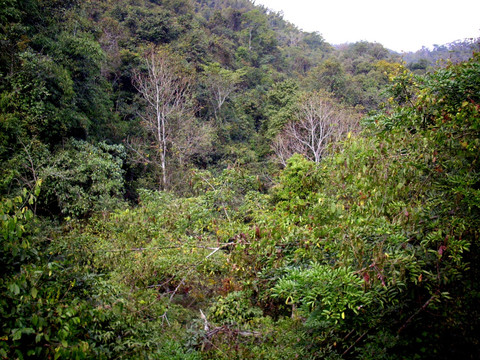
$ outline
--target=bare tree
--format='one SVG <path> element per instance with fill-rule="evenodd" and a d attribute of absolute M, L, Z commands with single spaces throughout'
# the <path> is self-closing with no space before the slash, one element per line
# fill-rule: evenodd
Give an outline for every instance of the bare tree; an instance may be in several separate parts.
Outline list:
<path fill-rule="evenodd" d="M 189 79 L 181 73 L 180 68 L 178 64 L 170 53 L 165 49 L 156 49 L 148 52 L 144 59 L 145 71 L 138 70 L 134 71 L 133 84 L 142 96 L 146 103 L 144 110 L 140 115 L 144 125 L 154 136 L 158 149 L 162 174 L 162 188 L 166 189 L 168 185 L 167 162 L 167 155 L 171 146 L 174 141 L 175 132 L 173 130 L 178 127 L 178 123 L 192 117 L 192 108 L 189 102 L 191 92 Z"/>
<path fill-rule="evenodd" d="M 287 123 L 282 131 L 275 139 L 272 145 L 274 152 L 280 163 L 286 165 L 287 160 L 295 153 L 303 154 L 308 159 L 318 163 L 322 158 L 327 150 L 329 144 L 334 142 L 345 136 L 348 132 L 352 132 L 358 130 L 358 119 L 354 114 L 342 109 L 332 101 L 333 100 L 324 94 L 318 93 L 311 93 L 304 96 L 300 101 L 299 112 L 295 118 Z"/>

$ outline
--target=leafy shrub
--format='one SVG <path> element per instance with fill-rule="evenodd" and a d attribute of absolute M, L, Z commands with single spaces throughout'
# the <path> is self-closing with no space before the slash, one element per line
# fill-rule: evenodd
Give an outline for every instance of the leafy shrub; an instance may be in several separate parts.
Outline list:
<path fill-rule="evenodd" d="M 218 298 L 217 300 L 209 310 L 209 319 L 215 323 L 220 324 L 240 325 L 245 325 L 252 321 L 253 319 L 262 317 L 262 313 L 261 309 L 253 307 L 250 302 L 248 294 L 242 291 L 235 291 L 223 297 Z"/>
<path fill-rule="evenodd" d="M 87 142 L 72 139 L 68 141 L 64 148 L 57 152 L 41 171 L 41 176 L 44 180 L 45 188 L 42 198 L 43 209 L 47 212 L 54 213 L 58 211 L 64 216 L 82 217 L 97 211 L 108 210 L 119 204 L 119 199 L 122 193 L 124 183 L 122 166 L 125 153 L 122 145 L 109 145 L 102 143 L 95 146 Z"/>
<path fill-rule="evenodd" d="M 299 154 L 294 154 L 287 162 L 287 166 L 281 174 L 278 183 L 272 190 L 272 197 L 275 202 L 286 202 L 304 200 L 320 189 L 321 182 L 321 174 L 318 165 Z"/>
<path fill-rule="evenodd" d="M 33 213 L 29 207 L 33 205 L 39 190 L 39 183 L 32 194 L 25 192 L 13 200 L 3 198 L 0 204 L 0 218 L 2 242 L 1 260 L 2 275 L 0 279 L 0 291 L 2 295 L 0 302 L 1 329 L 0 356 L 4 358 L 17 358 L 22 359 L 26 357 L 45 358 L 53 357 L 84 358 L 91 354 L 91 349 L 85 338 L 84 328 L 90 319 L 88 315 L 80 319 L 79 314 L 83 312 L 88 313 L 89 306 L 85 301 L 71 296 L 76 293 L 75 285 L 78 272 L 67 269 L 58 261 L 46 261 L 44 255 L 32 236 L 35 220 Z"/>
<path fill-rule="evenodd" d="M 358 314 L 360 309 L 370 304 L 373 298 L 373 294 L 364 291 L 364 285 L 362 280 L 355 272 L 348 268 L 339 268 L 335 269 L 330 266 L 314 263 L 306 269 L 293 269 L 287 272 L 287 275 L 280 279 L 273 290 L 273 296 L 277 296 L 285 299 L 287 304 L 298 305 L 303 309 L 304 315 L 308 315 L 313 312 L 316 316 L 337 321 L 343 319 L 347 316 Z"/>

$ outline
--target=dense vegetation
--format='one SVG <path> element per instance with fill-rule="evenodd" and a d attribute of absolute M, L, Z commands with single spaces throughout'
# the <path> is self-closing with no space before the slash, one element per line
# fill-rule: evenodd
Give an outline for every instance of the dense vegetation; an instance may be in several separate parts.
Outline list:
<path fill-rule="evenodd" d="M 431 69 L 443 63 L 444 65 L 447 61 L 456 63 L 468 60 L 471 57 L 472 53 L 480 51 L 479 45 L 480 41 L 480 38 L 472 38 L 470 39 L 460 40 L 450 43 L 442 45 L 435 44 L 432 49 L 424 47 L 418 51 L 404 54 L 403 57 L 404 61 L 407 62 L 409 69 L 416 73 L 424 73 L 427 69 Z"/>
<path fill-rule="evenodd" d="M 332 47 L 317 33 L 303 33 L 276 14 L 247 0 L 89 0 L 0 0 L 0 222 L 1 240 L 0 357 L 6 359 L 425 359 L 477 359 L 480 354 L 479 272 L 480 186 L 480 54 L 437 65 L 413 58 L 408 65 L 381 45 L 364 42 Z"/>

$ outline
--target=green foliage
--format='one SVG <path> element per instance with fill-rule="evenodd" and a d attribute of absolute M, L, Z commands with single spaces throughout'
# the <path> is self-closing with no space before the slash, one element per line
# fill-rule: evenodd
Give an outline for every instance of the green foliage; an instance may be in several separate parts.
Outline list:
<path fill-rule="evenodd" d="M 225 102 L 234 95 L 234 93 L 245 74 L 245 69 L 240 69 L 236 71 L 232 71 L 222 68 L 219 63 L 212 63 L 203 66 L 203 82 L 205 85 L 209 94 L 210 102 L 212 106 L 214 115 L 217 122 L 221 121 L 221 115 L 220 113 Z"/>
<path fill-rule="evenodd" d="M 109 85 L 102 76 L 101 69 L 104 58 L 102 49 L 92 34 L 88 33 L 88 27 L 81 17 L 72 15 L 70 2 L 44 2 L 40 4 L 35 1 L 24 1 L 11 5 L 20 11 L 14 19 L 6 19 L 7 23 L 1 25 L 9 29 L 7 37 L 2 42 L 2 54 L 6 54 L 6 65 L 1 60 L 0 67 L 1 78 L 0 87 L 1 130 L 0 147 L 0 155 L 3 161 L 13 155 L 34 137 L 51 148 L 67 136 L 84 137 L 90 131 L 95 133 L 105 129 L 111 106 Z M 77 26 L 71 27 L 67 20 L 77 21 Z M 3 52 L 3 46 L 9 47 Z"/>
<path fill-rule="evenodd" d="M 480 208 L 479 180 L 480 59 L 477 53 L 466 63 L 450 64 L 432 74 L 417 76 L 399 63 L 399 57 L 378 44 L 363 42 L 331 48 L 318 33 L 303 33 L 279 15 L 247 0 L 89 1 L 0 0 L 0 225 L 1 247 L 0 358 L 130 359 L 320 359 L 471 358 L 478 353 L 478 289 Z M 145 48 L 168 43 L 171 54 L 191 78 L 189 102 L 198 104 L 190 116 L 178 117 L 163 153 L 168 155 L 173 193 L 140 189 L 153 186 L 160 171 L 158 146 L 152 146 L 138 118 L 140 106 L 132 78 Z M 298 100 L 305 92 L 326 90 L 345 104 L 379 112 L 364 119 L 368 129 L 362 134 L 348 135 L 316 164 L 297 154 L 291 157 L 285 169 L 279 171 L 269 158 L 271 141 L 298 112 Z M 128 181 L 128 197 L 137 202 L 128 206 L 120 200 Z M 409 68 L 420 74 L 429 64 L 421 62 Z"/>
<path fill-rule="evenodd" d="M 321 174 L 317 165 L 313 162 L 306 159 L 301 155 L 295 153 L 287 162 L 287 166 L 280 176 L 279 182 L 272 190 L 273 197 L 274 201 L 295 202 L 299 200 L 305 200 L 308 198 L 320 188 L 321 182 Z"/>
<path fill-rule="evenodd" d="M 253 307 L 250 303 L 248 295 L 241 291 L 237 292 L 232 292 L 223 297 L 219 298 L 208 311 L 209 316 L 209 320 L 217 324 L 225 325 L 225 324 L 241 326 L 244 327 L 256 319 L 262 317 L 263 313 L 261 309 Z"/>
<path fill-rule="evenodd" d="M 314 263 L 306 269 L 293 269 L 288 271 L 287 275 L 279 280 L 273 291 L 273 296 L 284 298 L 287 304 L 300 305 L 305 315 L 313 312 L 314 316 L 338 321 L 353 313 L 353 316 L 359 313 L 360 309 L 367 306 L 372 302 L 374 295 L 372 292 L 365 292 L 363 281 L 357 273 L 348 268 L 339 268 L 333 269 L 328 265 L 322 265 Z M 346 316 L 347 309 L 349 313 Z"/>
<path fill-rule="evenodd" d="M 427 70 L 430 71 L 444 66 L 447 60 L 455 63 L 464 62 L 472 58 L 472 54 L 478 51 L 479 38 L 469 38 L 442 45 L 438 44 L 434 44 L 432 49 L 424 47 L 414 52 L 405 53 L 402 57 L 407 64 L 407 67 L 413 72 L 421 74 L 425 74 Z"/>
<path fill-rule="evenodd" d="M 70 298 L 66 301 L 70 291 L 74 292 L 76 273 L 67 271 L 58 261 L 46 262 L 32 236 L 35 221 L 33 213 L 28 207 L 33 205 L 40 191 L 40 181 L 33 193 L 24 192 L 13 200 L 9 199 L 2 199 L 1 208 L 2 250 L 1 254 L 2 268 L 2 277 L 0 281 L 0 289 L 2 296 L 0 303 L 0 315 L 2 319 L 0 351 L 1 358 L 12 358 L 61 356 L 85 358 L 90 351 L 89 345 L 81 335 L 86 321 L 80 319 L 79 315 L 82 311 L 87 311 L 82 300 Z M 70 279 L 64 278 L 67 273 Z"/>
<path fill-rule="evenodd" d="M 73 100 L 73 83 L 65 69 L 58 65 L 50 58 L 27 50 L 19 56 L 22 62 L 21 69 L 9 78 L 9 87 L 2 92 L 0 104 L 2 111 L 2 133 L 1 154 L 4 158 L 8 148 L 12 146 L 18 146 L 18 141 L 27 137 L 37 136 L 47 143 L 55 142 L 75 126 L 75 123 L 70 122 L 65 117 L 66 106 Z"/>
<path fill-rule="evenodd" d="M 171 327 L 170 337 L 163 337 L 165 324 L 179 326 L 175 319 L 185 316 L 181 309 L 160 299 L 155 291 L 151 289 L 131 293 L 130 289 L 121 284 L 106 280 L 91 267 L 90 260 L 94 244 L 90 242 L 74 241 L 69 237 L 64 238 L 53 235 L 50 244 L 45 245 L 42 239 L 46 234 L 42 233 L 32 236 L 34 221 L 33 212 L 27 207 L 33 204 L 40 191 L 37 186 L 33 195 L 24 191 L 24 196 L 2 200 L 0 213 L 2 242 L 1 260 L 2 264 L 0 315 L 2 319 L 0 351 L 1 358 L 97 358 L 101 359 L 120 358 L 151 358 L 158 359 L 183 358 L 194 359 L 199 357 L 193 351 L 187 353 L 175 336 Z M 57 234 L 57 229 L 50 229 Z"/>
<path fill-rule="evenodd" d="M 266 127 L 265 132 L 266 136 L 271 140 L 278 134 L 288 121 L 294 118 L 295 114 L 298 110 L 298 100 L 299 96 L 298 85 L 290 80 L 288 80 L 278 84 L 275 84 L 271 90 L 267 94 L 267 105 L 265 110 L 267 118 L 268 119 L 264 126 Z"/>
<path fill-rule="evenodd" d="M 328 59 L 312 71 L 312 75 L 315 82 L 317 84 L 322 88 L 329 92 L 339 95 L 345 91 L 346 87 L 346 80 L 347 80 L 345 71 L 339 60 L 333 59 Z"/>
<path fill-rule="evenodd" d="M 46 189 L 42 197 L 42 202 L 44 209 L 57 209 L 64 216 L 82 217 L 97 211 L 107 210 L 118 204 L 123 188 L 123 172 L 122 168 L 125 151 L 122 145 L 109 145 L 102 143 L 95 146 L 83 141 L 70 140 L 63 149 L 57 152 L 42 169 L 41 175 L 45 182 Z"/>
<path fill-rule="evenodd" d="M 230 220 L 229 214 L 232 210 L 235 214 L 244 202 L 246 196 L 250 193 L 261 190 L 262 185 L 258 177 L 249 174 L 249 172 L 239 167 L 225 169 L 218 177 L 213 177 L 211 173 L 207 172 L 201 172 L 197 171 L 194 176 L 197 180 L 194 188 L 198 191 L 205 191 L 205 199 L 210 209 L 217 209 L 218 212 L 225 215 Z"/>
<path fill-rule="evenodd" d="M 309 89 L 318 90 L 322 89 L 334 94 L 336 98 L 349 105 L 370 111 L 377 109 L 381 102 L 385 100 L 384 92 L 388 84 L 388 77 L 392 68 L 399 65 L 399 57 L 389 51 L 379 44 L 362 41 L 357 43 L 342 45 L 325 60 L 310 70 L 304 81 Z"/>
<path fill-rule="evenodd" d="M 130 27 L 134 29 L 138 37 L 143 40 L 156 44 L 168 43 L 176 37 L 179 31 L 172 22 L 169 12 L 163 10 L 158 8 L 153 12 L 146 9 L 138 8 L 128 14 L 126 21 Z"/>
<path fill-rule="evenodd" d="M 41 180 L 39 180 L 35 187 L 33 193 L 29 193 L 25 188 L 21 194 L 12 199 L 6 198 L 2 198 L 0 210 L 1 232 L 2 245 L 1 250 L 2 274 L 8 275 L 18 270 L 22 263 L 28 263 L 36 259 L 36 251 L 32 248 L 28 235 L 32 230 L 34 214 L 31 208 L 40 192 Z M 16 288 L 14 292 L 18 292 Z"/>

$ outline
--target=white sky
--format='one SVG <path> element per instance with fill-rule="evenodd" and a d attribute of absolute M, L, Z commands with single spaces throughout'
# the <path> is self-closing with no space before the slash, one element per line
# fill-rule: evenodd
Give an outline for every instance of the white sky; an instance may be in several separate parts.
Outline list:
<path fill-rule="evenodd" d="M 255 0 L 256 5 L 262 5 L 277 12 L 282 11 L 285 19 L 291 22 L 301 29 L 309 32 L 318 31 L 328 43 L 336 44 L 359 41 L 363 40 L 380 43 L 386 47 L 398 52 L 419 50 L 422 46 L 430 47 L 434 44 L 443 44 L 467 38 L 480 37 L 480 0 L 325 0 Z"/>

